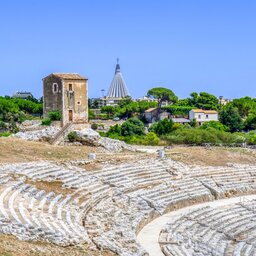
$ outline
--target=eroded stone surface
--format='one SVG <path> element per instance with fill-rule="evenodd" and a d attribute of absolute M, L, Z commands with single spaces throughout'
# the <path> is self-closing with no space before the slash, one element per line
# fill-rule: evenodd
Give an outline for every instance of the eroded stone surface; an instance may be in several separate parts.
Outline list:
<path fill-rule="evenodd" d="M 170 159 L 156 159 L 152 158 L 119 165 L 107 165 L 96 171 L 87 171 L 74 165 L 75 163 L 68 163 L 64 166 L 44 161 L 38 162 L 0 165 L 0 220 L 2 224 L 0 231 L 5 234 L 12 234 L 23 240 L 43 240 L 63 246 L 84 243 L 88 243 L 96 246 L 98 250 L 107 249 L 123 256 L 148 255 L 136 240 L 136 235 L 143 226 L 153 219 L 167 212 L 190 205 L 243 194 L 255 193 L 256 166 L 209 167 L 191 168 L 182 164 L 175 162 Z M 29 180 L 38 182 L 42 181 L 53 182 L 60 182 L 63 189 L 68 188 L 68 194 L 62 194 L 41 190 L 30 184 Z"/>

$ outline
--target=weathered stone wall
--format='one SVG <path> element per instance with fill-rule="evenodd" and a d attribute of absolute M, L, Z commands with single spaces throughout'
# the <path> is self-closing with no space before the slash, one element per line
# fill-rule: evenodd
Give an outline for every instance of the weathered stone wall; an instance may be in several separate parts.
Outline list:
<path fill-rule="evenodd" d="M 64 123 L 68 122 L 69 120 L 69 111 L 72 110 L 73 120 L 74 123 L 87 123 L 88 121 L 88 97 L 87 80 L 64 80 L 64 108 L 63 119 Z M 70 92 L 69 88 L 70 84 L 72 86 L 72 90 Z"/>
<path fill-rule="evenodd" d="M 49 76 L 45 78 L 44 77 L 43 83 L 44 111 L 44 117 L 45 119 L 50 111 L 59 110 L 61 113 L 62 111 L 62 80 L 54 76 Z M 57 85 L 57 91 L 55 92 L 53 92 L 53 84 L 56 83 Z"/>

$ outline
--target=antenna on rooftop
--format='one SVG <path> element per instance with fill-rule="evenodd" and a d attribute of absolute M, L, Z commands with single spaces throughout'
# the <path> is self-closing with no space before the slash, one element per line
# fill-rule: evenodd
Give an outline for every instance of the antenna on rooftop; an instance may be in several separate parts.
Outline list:
<path fill-rule="evenodd" d="M 105 95 L 105 89 L 101 89 L 102 97 L 106 96 Z"/>

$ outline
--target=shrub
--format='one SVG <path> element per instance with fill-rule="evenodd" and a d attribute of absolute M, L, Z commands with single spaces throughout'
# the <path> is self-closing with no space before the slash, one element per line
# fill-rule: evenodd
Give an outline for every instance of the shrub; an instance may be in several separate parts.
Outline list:
<path fill-rule="evenodd" d="M 1 134 L 0 132 L 0 137 L 7 137 L 11 135 L 11 133 L 9 132 L 2 132 Z"/>
<path fill-rule="evenodd" d="M 89 121 L 90 120 L 95 118 L 95 114 L 94 113 L 90 108 L 88 112 L 89 117 Z"/>
<path fill-rule="evenodd" d="M 183 128 L 184 125 L 179 123 L 174 123 L 172 127 L 173 130 L 175 130 Z"/>
<path fill-rule="evenodd" d="M 199 128 L 204 129 L 210 128 L 210 127 L 220 131 L 229 131 L 229 128 L 220 122 L 218 121 L 211 121 L 203 123 L 203 125 Z"/>
<path fill-rule="evenodd" d="M 98 124 L 94 123 L 91 124 L 91 129 L 96 130 L 98 129 Z"/>
<path fill-rule="evenodd" d="M 105 120 L 109 119 L 108 118 L 108 115 L 106 114 L 101 114 L 99 115 L 100 119 Z"/>
<path fill-rule="evenodd" d="M 152 131 L 156 133 L 158 135 L 163 135 L 167 134 L 171 132 L 173 128 L 173 121 L 170 119 L 165 118 L 165 119 L 158 121 L 160 122 L 155 123 L 150 127 L 150 131 Z"/>
<path fill-rule="evenodd" d="M 7 130 L 12 133 L 16 133 L 20 130 L 19 129 L 15 122 L 13 121 L 7 124 Z"/>
<path fill-rule="evenodd" d="M 251 144 L 256 145 L 256 134 L 252 135 L 251 135 L 248 142 Z"/>
<path fill-rule="evenodd" d="M 153 132 L 150 132 L 146 135 L 145 142 L 147 145 L 158 145 L 160 141 L 160 140 L 157 135 Z"/>
<path fill-rule="evenodd" d="M 43 119 L 41 124 L 44 125 L 49 126 L 51 124 L 52 120 L 49 118 L 45 118 L 47 119 Z"/>
<path fill-rule="evenodd" d="M 214 128 L 210 127 L 206 129 L 196 128 L 189 128 L 191 129 L 185 128 L 176 130 L 173 132 L 163 137 L 169 144 L 182 144 L 201 145 L 205 143 L 220 144 L 226 144 L 241 143 L 245 140 L 244 137 L 240 134 L 234 134 L 217 130 Z"/>
<path fill-rule="evenodd" d="M 61 115 L 60 111 L 52 111 L 48 113 L 48 116 L 51 121 L 60 121 L 61 119 Z"/>
<path fill-rule="evenodd" d="M 199 126 L 199 125 L 195 118 L 194 119 L 190 121 L 189 125 L 194 128 Z"/>
<path fill-rule="evenodd" d="M 7 125 L 5 124 L 6 123 L 0 120 L 0 130 L 6 130 L 7 129 Z"/>
<path fill-rule="evenodd" d="M 142 145 L 144 141 L 143 137 L 139 136 L 138 136 L 132 135 L 134 136 L 126 136 L 124 140 L 125 142 L 131 144 Z"/>
<path fill-rule="evenodd" d="M 78 139 L 78 135 L 77 134 L 75 131 L 70 132 L 67 136 L 67 137 L 69 141 L 70 142 L 74 142 Z"/>
<path fill-rule="evenodd" d="M 110 128 L 107 133 L 107 137 L 108 136 L 115 134 L 117 136 L 121 136 L 121 126 L 117 124 L 115 125 L 110 127 Z"/>
<path fill-rule="evenodd" d="M 255 130 L 248 133 L 238 133 L 238 135 L 241 135 L 247 143 L 252 145 L 256 145 L 256 131 Z"/>
<path fill-rule="evenodd" d="M 141 121 L 137 118 L 131 118 L 129 119 L 121 125 L 121 135 L 124 136 L 141 135 L 145 134 L 144 133 L 144 125 L 142 121 Z"/>

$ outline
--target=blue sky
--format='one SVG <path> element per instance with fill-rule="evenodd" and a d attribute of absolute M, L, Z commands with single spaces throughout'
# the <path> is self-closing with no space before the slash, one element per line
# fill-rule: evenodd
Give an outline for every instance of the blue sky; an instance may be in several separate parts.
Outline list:
<path fill-rule="evenodd" d="M 29 0 L 1 0 L 0 5 L 0 95 L 9 95 L 18 90 L 25 90 L 30 91 L 37 97 L 42 95 L 42 78 L 52 72 L 75 72 L 87 76 L 89 80 L 89 97 L 97 97 L 101 95 L 101 89 L 107 90 L 113 77 L 117 57 L 119 57 L 122 72 L 132 96 L 137 97 L 144 96 L 149 88 L 160 86 L 170 88 L 181 98 L 188 97 L 191 92 L 207 91 L 217 96 L 222 95 L 228 98 L 241 97 L 247 95 L 256 97 L 256 1 L 251 0 L 201 0 L 161 0 L 157 1 L 143 0 L 68 0 L 43 1 Z"/>

